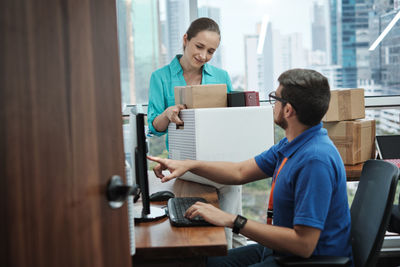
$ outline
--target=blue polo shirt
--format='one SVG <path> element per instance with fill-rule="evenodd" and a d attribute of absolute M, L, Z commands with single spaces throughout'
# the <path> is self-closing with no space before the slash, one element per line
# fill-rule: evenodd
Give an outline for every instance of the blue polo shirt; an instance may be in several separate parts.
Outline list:
<path fill-rule="evenodd" d="M 270 177 L 277 171 L 284 158 L 289 158 L 281 170 L 276 180 L 273 198 L 273 206 L 274 212 L 273 221 L 274 225 L 291 228 L 295 225 L 304 225 L 322 230 L 313 255 L 324 255 L 352 257 L 351 240 L 350 233 L 351 227 L 350 214 L 347 197 L 345 168 L 340 155 L 320 123 L 302 133 L 290 142 L 285 138 L 268 150 L 255 157 L 256 162 L 262 171 Z"/>
<path fill-rule="evenodd" d="M 171 63 L 153 72 L 151 76 L 149 92 L 148 115 L 148 124 L 150 129 L 153 134 L 160 136 L 166 133 L 168 131 L 158 132 L 153 126 L 153 120 L 167 108 L 171 106 L 175 105 L 174 86 L 187 86 L 183 76 L 183 70 L 179 62 L 179 60 L 182 55 L 177 55 L 171 62 Z M 201 84 L 226 84 L 228 93 L 232 91 L 232 87 L 230 78 L 227 72 L 223 70 L 206 63 L 202 68 L 202 79 Z"/>

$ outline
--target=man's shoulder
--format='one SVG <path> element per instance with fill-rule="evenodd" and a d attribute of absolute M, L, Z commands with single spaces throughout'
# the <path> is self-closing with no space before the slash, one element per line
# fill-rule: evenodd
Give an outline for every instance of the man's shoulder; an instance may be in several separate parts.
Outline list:
<path fill-rule="evenodd" d="M 333 163 L 338 164 L 342 162 L 340 155 L 336 147 L 327 135 L 317 135 L 308 142 L 308 145 L 301 150 L 300 154 L 302 154 L 301 157 L 307 160 L 318 160 L 324 162 L 328 164 Z"/>

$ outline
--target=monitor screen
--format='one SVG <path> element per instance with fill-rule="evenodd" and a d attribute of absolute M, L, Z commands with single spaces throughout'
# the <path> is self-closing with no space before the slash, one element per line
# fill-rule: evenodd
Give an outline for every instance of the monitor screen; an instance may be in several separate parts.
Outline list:
<path fill-rule="evenodd" d="M 382 159 L 399 159 L 400 157 L 400 135 L 383 135 L 381 136 L 376 136 L 376 144 L 378 152 L 379 157 Z"/>
<path fill-rule="evenodd" d="M 145 119 L 146 115 L 143 113 L 139 113 L 132 111 L 130 115 L 131 132 L 132 136 L 131 140 L 132 142 L 132 174 L 134 175 L 135 183 L 139 186 L 140 194 L 134 199 L 135 203 L 140 197 L 142 206 L 139 202 L 135 207 L 135 222 L 155 220 L 167 216 L 163 209 L 150 206 L 149 193 L 149 187 L 147 161 L 146 154 L 147 156 L 147 145 L 145 131 Z"/>
<path fill-rule="evenodd" d="M 147 147 L 145 135 L 144 118 L 144 113 L 140 113 L 136 115 L 136 129 L 137 143 L 134 151 L 135 167 L 135 173 L 136 181 L 139 186 L 140 190 L 143 209 L 142 213 L 146 214 L 146 215 L 150 213 L 149 189 L 148 185 L 147 164 L 146 153 L 147 155 Z"/>

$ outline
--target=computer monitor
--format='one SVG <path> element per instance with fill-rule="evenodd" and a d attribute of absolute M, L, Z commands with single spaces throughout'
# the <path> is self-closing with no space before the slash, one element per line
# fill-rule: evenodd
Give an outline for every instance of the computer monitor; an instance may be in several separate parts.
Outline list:
<path fill-rule="evenodd" d="M 134 176 L 135 181 L 139 188 L 140 192 L 134 200 L 136 202 L 140 196 L 142 205 L 135 205 L 135 222 L 150 221 L 158 219 L 166 216 L 165 210 L 155 207 L 150 207 L 149 192 L 149 185 L 147 171 L 148 171 L 147 164 L 147 145 L 145 133 L 145 113 L 138 113 L 133 110 L 130 115 L 131 133 L 133 138 L 131 139 L 132 143 L 132 173 Z"/>
<path fill-rule="evenodd" d="M 379 158 L 382 159 L 400 159 L 400 135 L 380 135 L 376 136 L 376 145 L 378 153 Z"/>

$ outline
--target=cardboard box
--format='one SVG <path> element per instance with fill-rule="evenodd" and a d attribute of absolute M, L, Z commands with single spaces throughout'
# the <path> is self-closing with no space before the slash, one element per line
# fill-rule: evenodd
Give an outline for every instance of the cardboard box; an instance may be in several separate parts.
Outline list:
<path fill-rule="evenodd" d="M 365 118 L 365 110 L 364 93 L 364 89 L 347 89 L 343 90 L 331 90 L 331 97 L 328 111 L 325 115 L 322 120 L 325 122 L 339 121 L 346 120 L 351 120 Z"/>
<path fill-rule="evenodd" d="M 245 98 L 246 106 L 259 106 L 259 92 L 253 91 L 245 91 Z"/>
<path fill-rule="evenodd" d="M 175 98 L 175 104 L 185 104 L 188 109 L 199 108 L 208 108 L 227 107 L 227 88 L 226 84 L 208 84 L 206 85 L 198 85 L 182 86 L 178 86 L 174 88 Z"/>
<path fill-rule="evenodd" d="M 338 150 L 345 165 L 352 165 L 360 163 L 372 158 L 375 158 L 375 120 L 365 120 L 342 121 L 338 122 L 325 122 L 323 127 L 327 129 L 330 138 L 334 143 Z"/>

